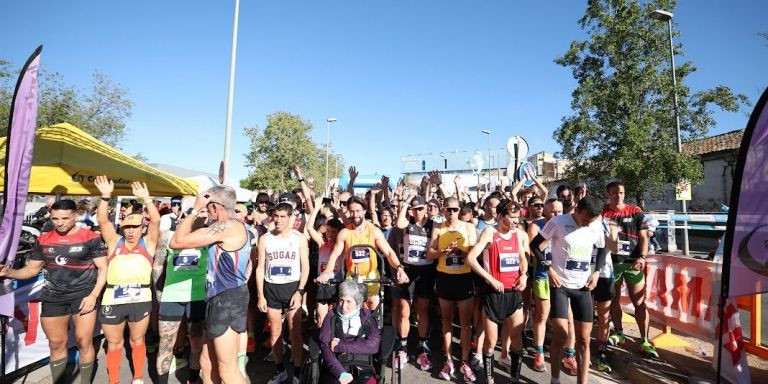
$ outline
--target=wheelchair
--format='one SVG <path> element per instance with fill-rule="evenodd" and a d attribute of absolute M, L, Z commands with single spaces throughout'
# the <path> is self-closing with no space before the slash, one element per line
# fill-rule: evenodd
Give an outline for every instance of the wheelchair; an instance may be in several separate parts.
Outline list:
<path fill-rule="evenodd" d="M 363 249 L 372 250 L 378 261 L 380 279 L 369 279 L 360 277 L 356 272 L 349 278 L 361 284 L 378 284 L 382 287 L 379 291 L 379 304 L 372 314 L 377 323 L 381 334 L 379 352 L 375 355 L 343 355 L 339 360 L 355 378 L 352 383 L 367 382 L 369 376 L 379 384 L 387 383 L 396 384 L 401 383 L 401 373 L 396 364 L 392 364 L 389 381 L 385 376 L 386 367 L 389 363 L 394 361 L 396 336 L 394 329 L 390 326 L 384 326 L 384 286 L 394 286 L 394 280 L 383 276 L 386 269 L 385 260 L 377 249 L 368 245 L 352 245 L 346 252 L 341 255 L 341 276 L 345 276 L 344 262 L 351 252 Z M 337 382 L 337 378 L 333 377 L 328 371 L 323 362 L 319 343 L 319 330 L 310 335 L 307 342 L 308 354 L 303 363 L 300 384 L 323 384 Z M 328 284 L 340 285 L 345 279 L 330 279 Z"/>

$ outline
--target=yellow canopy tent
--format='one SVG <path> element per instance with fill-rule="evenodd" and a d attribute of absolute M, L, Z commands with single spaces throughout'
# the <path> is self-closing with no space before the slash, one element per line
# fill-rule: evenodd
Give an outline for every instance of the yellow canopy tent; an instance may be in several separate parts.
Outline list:
<path fill-rule="evenodd" d="M 137 160 L 118 151 L 68 123 L 64 123 L 37 129 L 30 181 L 29 193 L 40 194 L 85 195 L 94 195 L 99 193 L 94 184 L 95 176 L 106 175 L 115 183 L 115 196 L 121 195 L 128 196 L 132 195 L 130 184 L 134 181 L 141 181 L 147 184 L 150 193 L 154 196 L 195 195 L 199 192 L 196 184 L 146 165 Z M 7 137 L 0 137 L 0 189 L 4 186 L 6 146 Z"/>

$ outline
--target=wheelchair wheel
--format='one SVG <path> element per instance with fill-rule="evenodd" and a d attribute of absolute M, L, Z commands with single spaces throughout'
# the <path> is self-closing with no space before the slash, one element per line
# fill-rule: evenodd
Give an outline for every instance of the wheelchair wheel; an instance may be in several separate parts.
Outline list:
<path fill-rule="evenodd" d="M 319 361 L 309 358 L 307 358 L 303 364 L 300 379 L 300 384 L 319 384 L 320 370 Z"/>

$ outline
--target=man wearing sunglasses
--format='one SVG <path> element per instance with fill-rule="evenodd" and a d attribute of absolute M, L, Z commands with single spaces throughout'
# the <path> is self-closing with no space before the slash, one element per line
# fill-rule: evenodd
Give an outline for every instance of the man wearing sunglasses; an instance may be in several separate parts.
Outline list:
<path fill-rule="evenodd" d="M 429 313 L 431 298 L 434 294 L 435 269 L 434 260 L 427 259 L 427 250 L 434 223 L 426 214 L 426 202 L 424 196 L 414 196 L 410 195 L 405 198 L 399 211 L 396 224 L 397 228 L 393 233 L 391 241 L 394 248 L 399 250 L 402 264 L 410 282 L 392 289 L 393 303 L 392 320 L 398 333 L 400 341 L 400 346 L 396 359 L 396 363 L 402 369 L 408 361 L 407 346 L 407 340 L 410 330 L 410 316 L 413 302 L 415 304 L 418 317 L 419 352 L 417 360 L 419 367 L 423 370 L 429 370 L 433 367 L 430 358 L 431 352 L 428 345 Z"/>
<path fill-rule="evenodd" d="M 483 361 L 485 369 L 486 383 L 494 384 L 494 351 L 498 335 L 498 326 L 504 324 L 507 329 L 507 333 L 512 339 L 509 354 L 511 360 L 510 369 L 511 382 L 518 382 L 521 368 L 521 359 L 523 351 L 522 334 L 524 320 L 522 308 L 523 304 L 522 292 L 527 286 L 527 258 L 529 251 L 527 234 L 518 228 L 520 207 L 514 202 L 505 202 L 496 207 L 499 225 L 486 228 L 481 234 L 477 242 L 467 256 L 467 260 L 473 271 L 483 279 L 483 285 L 480 289 L 483 300 L 483 314 L 485 337 L 483 351 Z M 478 262 L 478 257 L 483 253 L 483 263 Z"/>
<path fill-rule="evenodd" d="M 169 245 L 174 249 L 185 249 L 203 247 L 208 247 L 208 271 L 206 295 L 205 342 L 201 358 L 201 363 L 205 382 L 219 381 L 238 384 L 246 382 L 238 367 L 239 334 L 246 331 L 246 317 L 249 295 L 246 283 L 251 270 L 249 254 L 251 249 L 250 234 L 244 223 L 236 219 L 234 210 L 236 197 L 234 189 L 227 186 L 215 186 L 197 197 L 192 212 L 177 226 L 177 230 Z M 212 223 L 209 227 L 192 230 L 192 225 L 202 209 L 206 209 Z"/>

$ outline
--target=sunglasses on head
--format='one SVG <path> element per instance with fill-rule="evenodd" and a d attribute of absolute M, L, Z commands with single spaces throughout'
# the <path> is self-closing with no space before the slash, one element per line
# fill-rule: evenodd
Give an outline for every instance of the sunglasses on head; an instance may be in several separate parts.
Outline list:
<path fill-rule="evenodd" d="M 521 207 L 520 206 L 518 203 L 514 202 L 510 202 L 505 207 L 508 212 L 513 213 L 519 212 Z"/>
<path fill-rule="evenodd" d="M 445 210 L 451 212 L 456 213 L 454 212 L 459 212 L 460 208 L 456 207 L 446 207 Z"/>

